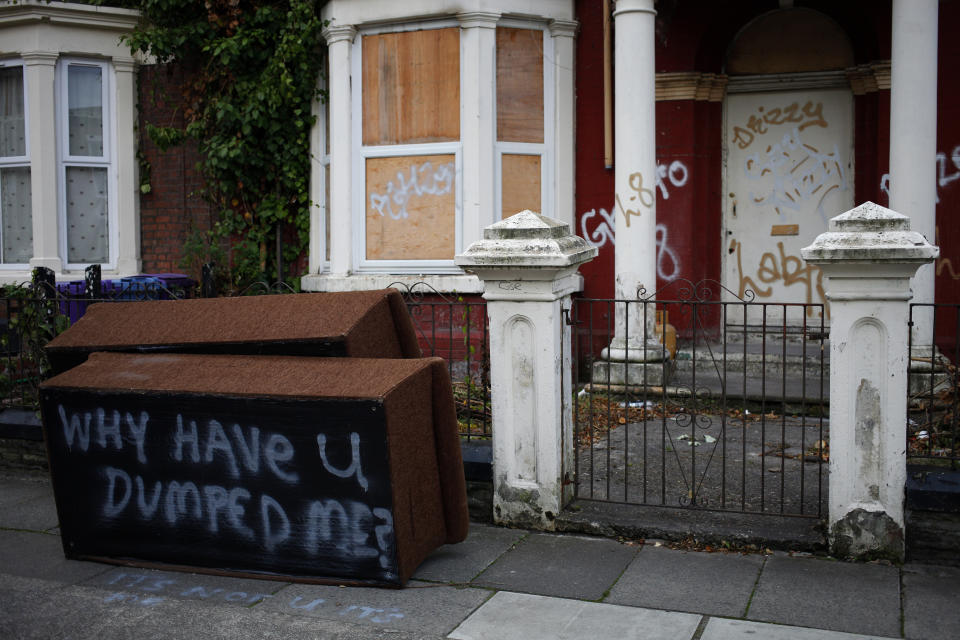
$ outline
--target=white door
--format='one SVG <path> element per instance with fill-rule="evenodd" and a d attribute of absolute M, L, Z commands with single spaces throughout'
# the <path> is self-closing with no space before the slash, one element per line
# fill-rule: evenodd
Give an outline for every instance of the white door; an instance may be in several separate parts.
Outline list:
<path fill-rule="evenodd" d="M 802 261 L 800 250 L 827 229 L 829 219 L 854 207 L 853 138 L 853 98 L 849 89 L 818 89 L 797 91 L 732 94 L 726 97 L 725 126 L 725 183 L 723 241 L 723 262 L 724 286 L 746 298 L 752 290 L 757 302 L 825 303 L 821 270 Z M 804 320 L 800 309 L 794 308 L 787 312 L 787 323 L 799 326 Z M 782 308 L 768 306 L 766 322 L 782 322 Z M 762 310 L 751 308 L 747 323 L 758 324 L 762 321 Z M 808 308 L 806 321 L 819 323 L 819 313 Z M 731 323 L 743 323 L 742 316 L 728 319 Z"/>

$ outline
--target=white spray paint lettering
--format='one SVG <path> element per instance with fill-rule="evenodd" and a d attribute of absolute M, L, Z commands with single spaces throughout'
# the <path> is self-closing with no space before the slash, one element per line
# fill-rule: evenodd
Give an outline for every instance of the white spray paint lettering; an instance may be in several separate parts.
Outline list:
<path fill-rule="evenodd" d="M 937 172 L 937 193 L 936 202 L 939 203 L 940 199 L 939 190 L 947 186 L 960 178 L 960 144 L 953 149 L 948 159 L 946 152 L 938 152 L 936 156 Z M 890 195 L 890 182 L 891 176 L 888 172 L 881 177 L 880 189 L 889 199 Z M 948 161 L 952 164 L 952 166 L 948 166 Z"/>
<path fill-rule="evenodd" d="M 601 208 L 588 211 L 581 216 L 581 235 L 593 246 L 601 248 L 608 243 L 615 245 L 615 223 L 613 214 Z M 668 282 L 678 278 L 680 271 L 680 262 L 676 252 L 668 245 L 668 233 L 666 225 L 660 223 L 655 226 L 656 239 L 655 237 L 657 254 L 656 259 L 657 277 Z M 588 230 L 588 223 L 596 217 L 601 219 L 592 230 Z"/>
<path fill-rule="evenodd" d="M 421 197 L 425 195 L 443 195 L 452 191 L 456 167 L 452 161 L 435 166 L 430 161 L 419 164 L 412 164 L 409 168 L 409 173 L 397 172 L 396 181 L 388 181 L 384 193 L 370 192 L 370 207 L 384 217 L 388 216 L 395 220 L 406 219 L 408 216 L 407 205 L 413 197 Z"/>
<path fill-rule="evenodd" d="M 815 196 L 819 195 L 816 209 L 826 225 L 827 219 L 823 204 L 826 197 L 834 190 L 847 191 L 849 187 L 843 161 L 836 143 L 831 153 L 822 153 L 814 147 L 803 142 L 799 129 L 795 127 L 790 133 L 784 134 L 779 142 L 772 145 L 764 154 L 754 152 L 744 159 L 744 176 L 750 180 L 766 183 L 762 189 L 768 193 L 758 195 L 751 190 L 749 197 L 754 204 L 771 207 L 780 215 L 782 208 L 799 211 L 802 203 L 808 202 Z"/>
<path fill-rule="evenodd" d="M 125 441 L 122 432 L 121 413 L 115 410 L 110 413 L 109 417 L 104 409 L 98 407 L 95 411 L 77 412 L 69 416 L 61 403 L 57 408 L 67 449 L 72 452 L 76 449 L 85 454 L 91 449 L 91 429 L 93 425 L 94 444 L 102 449 L 112 448 L 118 451 L 123 450 Z M 147 461 L 144 449 L 144 444 L 149 416 L 146 412 L 141 411 L 136 419 L 130 412 L 123 414 L 123 422 L 126 426 L 129 436 L 136 448 L 138 462 L 145 465 Z"/>

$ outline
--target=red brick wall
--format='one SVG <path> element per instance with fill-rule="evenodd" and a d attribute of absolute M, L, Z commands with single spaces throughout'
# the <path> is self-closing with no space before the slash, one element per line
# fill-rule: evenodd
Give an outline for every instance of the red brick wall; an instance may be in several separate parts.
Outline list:
<path fill-rule="evenodd" d="M 150 166 L 150 192 L 141 196 L 141 247 L 144 273 L 193 271 L 182 266 L 183 248 L 193 229 L 208 230 L 215 219 L 212 207 L 198 196 L 192 195 L 202 187 L 202 178 L 195 168 L 200 158 L 193 143 L 178 145 L 162 153 L 146 135 L 146 123 L 160 126 L 183 126 L 183 120 L 179 86 L 182 78 L 182 70 L 174 65 L 150 65 L 139 68 L 139 120 L 140 146 Z M 189 273 L 195 278 L 199 273 Z"/>

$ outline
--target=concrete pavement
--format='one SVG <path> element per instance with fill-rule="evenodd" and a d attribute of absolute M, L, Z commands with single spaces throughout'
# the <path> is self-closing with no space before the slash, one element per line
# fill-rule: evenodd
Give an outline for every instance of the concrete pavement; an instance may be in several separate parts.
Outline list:
<path fill-rule="evenodd" d="M 912 640 L 955 640 L 960 634 L 960 569 L 921 565 L 848 564 L 817 556 L 776 552 L 770 555 L 681 551 L 650 541 L 643 544 L 571 535 L 553 535 L 474 524 L 467 542 L 437 549 L 403 590 L 309 585 L 129 568 L 64 559 L 50 485 L 45 475 L 5 471 L 0 474 L 0 638 L 87 639 L 138 638 L 453 638 L 457 639 L 632 638 L 675 640 L 854 640 L 866 638 L 908 638 Z"/>

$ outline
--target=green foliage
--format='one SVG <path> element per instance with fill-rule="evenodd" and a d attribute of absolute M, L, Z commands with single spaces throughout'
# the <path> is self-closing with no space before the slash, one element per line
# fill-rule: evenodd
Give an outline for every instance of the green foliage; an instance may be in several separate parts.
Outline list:
<path fill-rule="evenodd" d="M 48 342 L 68 328 L 70 319 L 60 313 L 57 301 L 37 299 L 35 290 L 29 287 L 11 284 L 0 287 L 0 298 L 7 300 L 7 326 L 0 336 L 3 352 L 7 355 L 0 360 L 0 397 L 11 398 L 18 396 L 25 406 L 38 407 L 37 384 L 49 374 L 49 363 L 44 348 Z"/>
<path fill-rule="evenodd" d="M 189 140 L 195 141 L 203 158 L 200 167 L 206 182 L 203 195 L 216 206 L 220 216 L 204 242 L 194 242 L 192 248 L 222 246 L 228 248 L 231 284 L 239 289 L 256 280 L 285 280 L 288 274 L 278 268 L 275 249 L 277 233 L 284 239 L 282 264 L 290 264 L 307 248 L 309 229 L 310 130 L 315 120 L 311 109 L 313 101 L 321 98 L 317 83 L 323 62 L 321 0 L 140 0 L 137 7 L 144 15 L 144 24 L 125 39 L 133 51 L 152 54 L 160 63 L 175 62 L 183 67 L 185 80 L 178 100 L 185 124 L 181 129 L 166 123 L 149 123 L 147 133 L 162 150 Z M 197 261 L 206 262 L 213 256 L 196 256 Z"/>

